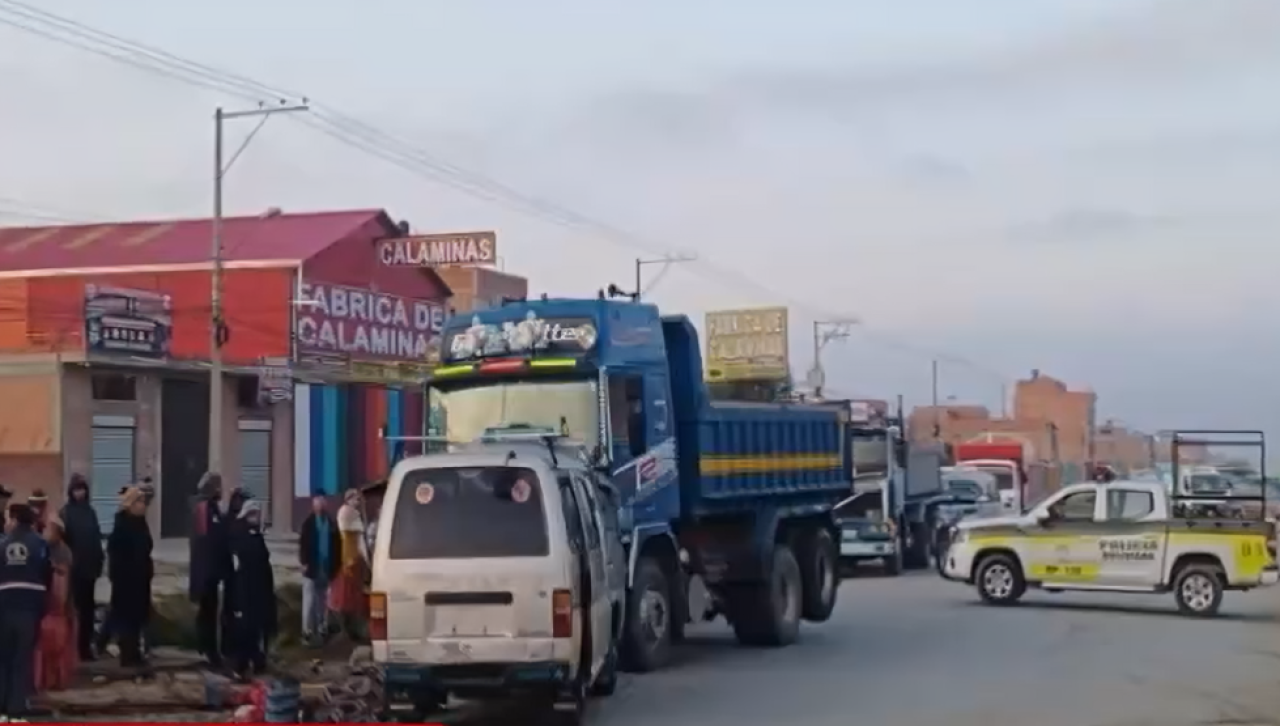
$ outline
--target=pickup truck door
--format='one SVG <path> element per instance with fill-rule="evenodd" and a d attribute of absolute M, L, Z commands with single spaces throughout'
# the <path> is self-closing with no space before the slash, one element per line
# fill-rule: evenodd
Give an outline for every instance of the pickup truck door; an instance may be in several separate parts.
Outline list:
<path fill-rule="evenodd" d="M 1030 564 L 1030 579 L 1045 583 L 1068 584 L 1092 584 L 1097 581 L 1101 560 L 1097 544 L 1102 526 L 1097 522 L 1099 502 L 1097 486 L 1090 486 L 1067 494 L 1051 505 L 1050 509 L 1055 512 L 1055 516 L 1029 532 Z"/>
<path fill-rule="evenodd" d="M 1156 511 L 1155 494 L 1149 490 L 1126 488 L 1122 485 L 1111 485 L 1104 489 L 1100 502 L 1102 508 L 1100 521 L 1104 524 L 1103 534 L 1097 544 L 1101 567 L 1098 584 L 1129 587 L 1154 587 L 1160 584 L 1163 572 L 1163 549 L 1167 539 L 1167 524 Z"/>

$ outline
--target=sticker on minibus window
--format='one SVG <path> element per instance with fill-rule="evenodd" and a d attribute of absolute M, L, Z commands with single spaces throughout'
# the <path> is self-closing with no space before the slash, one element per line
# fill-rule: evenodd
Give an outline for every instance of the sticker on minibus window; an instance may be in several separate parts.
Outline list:
<path fill-rule="evenodd" d="M 520 478 L 515 481 L 512 487 L 510 495 L 513 502 L 518 503 L 524 503 L 528 501 L 532 492 L 532 486 L 525 478 Z"/>
<path fill-rule="evenodd" d="M 427 505 L 434 499 L 434 487 L 430 484 L 425 482 L 418 485 L 415 490 L 415 499 L 419 505 Z"/>

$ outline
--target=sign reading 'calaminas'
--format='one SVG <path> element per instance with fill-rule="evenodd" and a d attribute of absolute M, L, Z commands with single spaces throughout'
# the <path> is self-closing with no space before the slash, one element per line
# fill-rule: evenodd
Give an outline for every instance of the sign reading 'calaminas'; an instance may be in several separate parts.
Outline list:
<path fill-rule="evenodd" d="M 709 312 L 705 322 L 707 379 L 711 381 L 770 380 L 784 380 L 789 372 L 788 341 L 788 312 L 786 308 L 764 308 L 757 309 Z"/>
<path fill-rule="evenodd" d="M 383 265 L 401 267 L 437 267 L 497 264 L 496 233 L 491 231 L 425 235 L 381 240 L 378 244 L 379 258 Z"/>

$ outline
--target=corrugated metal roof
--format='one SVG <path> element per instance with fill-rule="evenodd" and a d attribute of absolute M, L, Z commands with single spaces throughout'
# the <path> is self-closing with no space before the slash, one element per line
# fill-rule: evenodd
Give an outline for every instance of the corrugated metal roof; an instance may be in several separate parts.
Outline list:
<path fill-rule="evenodd" d="M 0 227 L 0 271 L 10 272 L 93 267 L 120 267 L 204 262 L 211 258 L 212 223 L 210 219 L 198 219 L 38 227 Z M 381 209 L 340 211 L 225 218 L 222 229 L 224 257 L 227 261 L 276 260 L 304 260 L 350 235 L 376 219 L 391 233 L 390 220 Z"/>

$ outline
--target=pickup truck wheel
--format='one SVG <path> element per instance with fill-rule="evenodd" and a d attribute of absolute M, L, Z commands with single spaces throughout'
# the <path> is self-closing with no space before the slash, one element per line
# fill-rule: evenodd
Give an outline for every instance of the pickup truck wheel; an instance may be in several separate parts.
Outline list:
<path fill-rule="evenodd" d="M 1018 563 L 1007 555 L 995 554 L 984 558 L 978 566 L 975 578 L 976 585 L 980 596 L 986 603 L 996 605 L 1011 605 L 1017 602 L 1025 592 L 1026 584 L 1022 570 Z"/>
<path fill-rule="evenodd" d="M 800 567 L 790 547 L 780 543 L 774 550 L 768 582 L 735 588 L 729 599 L 730 621 L 740 644 L 751 646 L 780 647 L 794 643 L 798 638 L 802 600 L 802 588 Z"/>
<path fill-rule="evenodd" d="M 839 552 L 834 539 L 826 528 L 819 528 L 802 537 L 798 551 L 800 560 L 802 596 L 802 617 L 811 622 L 826 622 L 831 616 L 836 604 L 839 582 L 837 567 Z"/>
<path fill-rule="evenodd" d="M 670 586 L 667 576 L 659 562 L 646 556 L 638 563 L 632 586 L 627 594 L 627 607 L 621 651 L 623 669 L 632 672 L 649 672 L 663 667 L 669 661 L 671 648 L 673 607 L 670 598 Z"/>
<path fill-rule="evenodd" d="M 1192 564 L 1181 569 L 1175 579 L 1174 588 L 1175 599 L 1181 613 L 1198 617 L 1212 617 L 1218 613 L 1223 597 L 1224 591 L 1222 570 L 1216 566 L 1204 564 Z"/>

